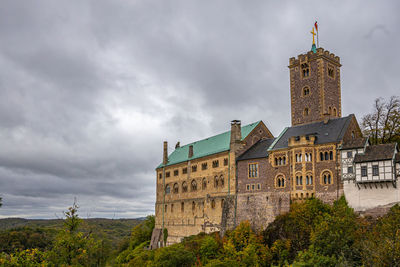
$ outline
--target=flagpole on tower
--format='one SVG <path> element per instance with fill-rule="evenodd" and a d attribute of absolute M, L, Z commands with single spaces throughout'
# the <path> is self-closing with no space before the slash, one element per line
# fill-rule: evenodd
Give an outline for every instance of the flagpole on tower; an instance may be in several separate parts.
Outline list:
<path fill-rule="evenodd" d="M 316 20 L 314 25 L 317 32 L 317 47 L 319 47 L 318 31 L 318 27 L 317 22 Z"/>

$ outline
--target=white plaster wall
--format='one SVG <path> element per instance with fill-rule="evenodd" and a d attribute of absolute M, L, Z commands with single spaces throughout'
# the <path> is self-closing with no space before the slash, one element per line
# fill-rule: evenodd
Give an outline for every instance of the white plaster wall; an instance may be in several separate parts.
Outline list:
<path fill-rule="evenodd" d="M 347 200 L 350 206 L 356 211 L 361 211 L 379 206 L 388 204 L 400 201 L 400 183 L 397 183 L 397 188 L 394 188 L 392 184 L 388 183 L 387 186 L 384 183 L 382 189 L 380 184 L 376 184 L 375 188 L 375 184 L 371 184 L 372 188 L 371 190 L 369 183 L 366 188 L 361 183 L 360 190 L 353 181 L 344 181 L 344 193 Z"/>

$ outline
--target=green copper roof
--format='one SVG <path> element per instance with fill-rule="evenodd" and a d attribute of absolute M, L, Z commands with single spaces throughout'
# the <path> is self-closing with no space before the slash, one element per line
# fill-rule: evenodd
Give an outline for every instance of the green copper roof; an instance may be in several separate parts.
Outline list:
<path fill-rule="evenodd" d="M 168 163 L 165 165 L 161 164 L 156 168 L 172 165 L 190 160 L 191 160 L 229 150 L 230 148 L 230 136 L 231 132 L 229 131 L 198 141 L 194 142 L 178 148 L 173 151 L 168 157 Z M 249 134 L 261 121 L 260 121 L 241 127 L 242 140 L 246 138 Z M 189 145 L 193 145 L 193 157 L 189 158 L 188 156 L 189 150 Z"/>

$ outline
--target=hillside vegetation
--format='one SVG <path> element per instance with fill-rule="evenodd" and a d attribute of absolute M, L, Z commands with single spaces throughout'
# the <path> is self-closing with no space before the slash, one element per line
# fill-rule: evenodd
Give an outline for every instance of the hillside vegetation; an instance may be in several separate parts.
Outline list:
<path fill-rule="evenodd" d="M 29 228 L 20 228 L 30 241 L 23 247 L 13 247 L 18 235 L 7 230 L 2 233 L 9 233 L 8 247 L 1 247 L 0 266 L 164 266 L 292 266 L 400 266 L 400 206 L 396 205 L 390 209 L 389 213 L 378 219 L 360 217 L 348 206 L 344 197 L 330 206 L 316 199 L 311 199 L 301 203 L 292 203 L 290 212 L 277 217 L 264 231 L 256 232 L 251 229 L 249 222 L 243 222 L 233 230 L 228 232 L 222 237 L 217 233 L 207 234 L 203 233 L 185 238 L 181 243 L 155 250 L 147 250 L 154 225 L 154 216 L 150 216 L 133 228 L 128 238 L 122 240 L 116 247 L 112 247 L 104 235 L 82 229 L 83 223 L 77 215 L 77 206 L 71 207 L 66 213 L 66 218 L 61 229 L 33 230 Z"/>

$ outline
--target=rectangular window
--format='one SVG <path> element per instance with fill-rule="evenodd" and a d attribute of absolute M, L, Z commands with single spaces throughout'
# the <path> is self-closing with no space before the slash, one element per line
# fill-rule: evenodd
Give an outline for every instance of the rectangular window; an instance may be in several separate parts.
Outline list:
<path fill-rule="evenodd" d="M 353 167 L 352 166 L 347 168 L 347 173 L 352 174 L 353 172 Z"/>
<path fill-rule="evenodd" d="M 248 183 L 246 186 L 246 190 L 249 191 L 250 189 L 250 185 Z"/>
<path fill-rule="evenodd" d="M 178 176 L 179 175 L 179 171 L 178 170 L 174 170 L 174 176 Z"/>
<path fill-rule="evenodd" d="M 258 163 L 251 163 L 253 164 L 249 164 L 248 171 L 249 176 L 247 177 L 252 178 L 257 178 L 258 176 Z"/>
<path fill-rule="evenodd" d="M 367 166 L 361 166 L 361 176 L 363 177 L 367 177 Z"/>
<path fill-rule="evenodd" d="M 228 158 L 224 158 L 224 166 L 227 166 L 228 164 Z"/>
<path fill-rule="evenodd" d="M 202 163 L 201 167 L 202 165 L 202 170 L 206 170 L 207 168 L 207 163 Z"/>
<path fill-rule="evenodd" d="M 212 167 L 215 168 L 219 167 L 219 160 L 214 160 L 212 163 Z"/>
<path fill-rule="evenodd" d="M 193 165 L 192 168 L 192 172 L 196 172 L 197 170 L 197 165 Z"/>
<path fill-rule="evenodd" d="M 257 184 L 257 190 L 260 190 L 261 188 L 261 184 Z"/>
<path fill-rule="evenodd" d="M 170 177 L 170 172 L 166 172 L 166 178 Z"/>
<path fill-rule="evenodd" d="M 252 184 L 252 190 L 255 190 L 255 184 Z"/>
<path fill-rule="evenodd" d="M 373 165 L 372 168 L 373 176 L 379 176 L 379 166 L 377 165 Z"/>
<path fill-rule="evenodd" d="M 159 173 L 159 179 L 162 179 L 162 173 Z"/>
<path fill-rule="evenodd" d="M 187 174 L 187 168 L 186 167 L 182 169 L 182 172 L 183 174 Z"/>
<path fill-rule="evenodd" d="M 347 158 L 352 158 L 352 151 L 348 151 L 347 154 Z"/>

